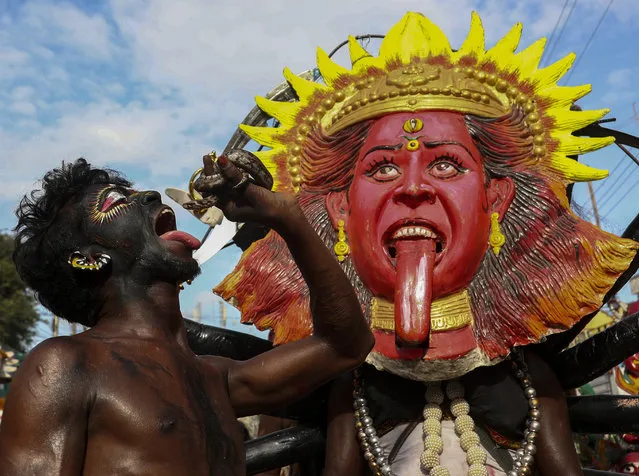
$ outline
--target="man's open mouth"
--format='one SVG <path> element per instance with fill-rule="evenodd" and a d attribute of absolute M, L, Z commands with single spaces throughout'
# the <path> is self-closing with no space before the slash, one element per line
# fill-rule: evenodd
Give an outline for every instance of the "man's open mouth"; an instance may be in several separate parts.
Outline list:
<path fill-rule="evenodd" d="M 160 239 L 168 241 L 174 241 L 182 243 L 188 248 L 195 250 L 197 249 L 202 245 L 198 239 L 187 233 L 176 229 L 176 218 L 172 209 L 168 207 L 163 207 L 156 217 L 154 223 L 154 230 Z"/>
<path fill-rule="evenodd" d="M 166 233 L 176 230 L 176 218 L 174 212 L 169 208 L 167 207 L 162 209 L 155 219 L 154 228 L 155 231 L 158 236 L 161 236 Z"/>
<path fill-rule="evenodd" d="M 391 227 L 385 234 L 384 242 L 389 256 L 394 260 L 397 256 L 396 242 L 403 240 L 422 240 L 429 239 L 435 241 L 435 250 L 438 255 L 446 249 L 446 240 L 442 233 L 436 230 L 432 225 L 425 222 L 417 221 L 399 223 Z"/>

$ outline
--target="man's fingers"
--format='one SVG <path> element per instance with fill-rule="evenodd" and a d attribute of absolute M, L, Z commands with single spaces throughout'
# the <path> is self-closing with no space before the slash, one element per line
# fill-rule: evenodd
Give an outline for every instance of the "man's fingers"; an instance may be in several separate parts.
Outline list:
<path fill-rule="evenodd" d="M 203 169 L 204 167 L 203 174 L 206 175 L 210 175 L 214 174 L 216 170 L 215 171 L 216 168 L 214 164 L 214 159 L 213 155 L 205 155 L 203 158 Z"/>
<path fill-rule="evenodd" d="M 219 209 L 221 203 L 218 197 L 210 196 L 203 199 L 199 200 L 190 201 L 182 204 L 183 208 L 187 210 L 195 211 L 199 212 L 206 209 L 213 207 L 218 207 Z"/>
<path fill-rule="evenodd" d="M 235 186 L 241 182 L 243 178 L 243 174 L 239 168 L 237 167 L 225 157 L 222 156 L 218 158 L 218 165 L 221 173 L 223 177 L 227 180 L 230 185 Z"/>

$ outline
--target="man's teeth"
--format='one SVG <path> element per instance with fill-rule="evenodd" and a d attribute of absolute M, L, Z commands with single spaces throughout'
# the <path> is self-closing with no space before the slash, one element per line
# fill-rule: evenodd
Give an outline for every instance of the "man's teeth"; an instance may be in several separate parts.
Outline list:
<path fill-rule="evenodd" d="M 409 237 L 421 237 L 431 239 L 436 239 L 437 237 L 436 233 L 427 227 L 417 226 L 407 226 L 399 229 L 392 235 L 392 239 L 399 239 Z"/>

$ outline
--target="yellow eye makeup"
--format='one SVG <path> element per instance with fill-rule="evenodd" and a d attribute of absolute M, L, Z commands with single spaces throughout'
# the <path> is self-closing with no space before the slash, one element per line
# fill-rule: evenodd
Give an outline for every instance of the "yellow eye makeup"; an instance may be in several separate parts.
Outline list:
<path fill-rule="evenodd" d="M 90 218 L 93 223 L 100 225 L 111 222 L 129 208 L 131 204 L 129 203 L 126 195 L 121 189 L 110 187 L 107 187 L 97 192 L 91 197 L 90 202 L 91 209 Z"/>

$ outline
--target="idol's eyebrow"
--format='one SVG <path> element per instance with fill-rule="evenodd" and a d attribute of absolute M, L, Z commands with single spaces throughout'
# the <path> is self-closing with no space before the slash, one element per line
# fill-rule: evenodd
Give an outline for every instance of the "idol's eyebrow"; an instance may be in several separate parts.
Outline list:
<path fill-rule="evenodd" d="M 382 145 L 373 147 L 364 154 L 364 157 L 373 152 L 379 150 L 384 150 L 395 151 L 401 149 L 402 145 L 401 142 L 400 144 L 394 145 Z"/>
<path fill-rule="evenodd" d="M 477 161 L 475 157 L 468 147 L 465 145 L 459 142 L 455 141 L 435 141 L 431 142 L 423 142 L 423 145 L 427 148 L 435 148 L 444 145 L 454 145 L 459 146 L 466 150 L 466 151 L 473 159 L 473 160 Z"/>

